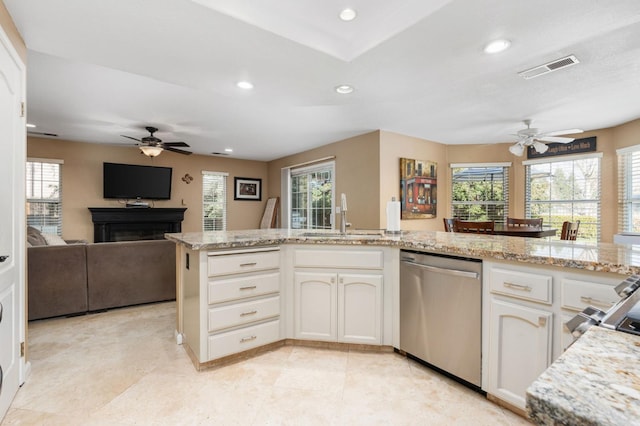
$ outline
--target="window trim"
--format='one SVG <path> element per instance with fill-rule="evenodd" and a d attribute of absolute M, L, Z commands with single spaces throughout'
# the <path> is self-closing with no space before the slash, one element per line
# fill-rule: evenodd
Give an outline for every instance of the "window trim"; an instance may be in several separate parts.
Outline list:
<path fill-rule="evenodd" d="M 28 163 L 38 163 L 57 164 L 58 166 L 58 214 L 57 235 L 62 236 L 63 220 L 63 170 L 62 166 L 64 163 L 63 159 L 44 158 L 34 157 L 27 157 L 24 167 L 26 168 Z M 25 204 L 34 199 L 26 197 L 26 183 L 29 178 L 27 173 L 25 171 Z M 25 216 L 28 221 L 28 215 Z"/>
<path fill-rule="evenodd" d="M 202 170 L 201 198 L 202 206 L 201 214 L 202 219 L 201 223 L 203 232 L 208 232 L 219 231 L 213 229 L 209 230 L 205 229 L 205 206 L 212 203 L 205 203 L 204 198 L 204 194 L 205 176 L 218 176 L 224 178 L 224 187 L 223 208 L 222 227 L 222 231 L 227 231 L 227 224 L 228 192 L 228 184 L 227 179 L 230 173 L 224 172 L 218 172 Z"/>
<path fill-rule="evenodd" d="M 530 217 L 531 201 L 531 189 L 530 180 L 531 170 L 530 165 L 549 164 L 563 162 L 573 162 L 583 160 L 594 159 L 598 159 L 598 186 L 597 195 L 598 197 L 596 201 L 597 209 L 596 238 L 598 242 L 601 240 L 602 234 L 601 230 L 602 220 L 601 208 L 602 204 L 602 164 L 603 152 L 596 152 L 594 153 L 556 156 L 523 161 L 522 163 L 525 168 L 525 209 L 526 217 Z M 551 200 L 547 202 L 549 205 L 558 204 L 567 204 L 569 201 L 573 206 L 578 202 L 588 202 L 585 200 L 577 200 L 572 198 L 571 200 Z"/>
<path fill-rule="evenodd" d="M 505 223 L 509 213 L 510 187 L 510 179 L 509 172 L 513 162 L 482 162 L 480 163 L 450 163 L 449 166 L 451 174 L 450 176 L 451 180 L 450 191 L 449 191 L 451 199 L 450 212 L 453 217 L 454 213 L 454 207 L 456 204 L 453 199 L 453 191 L 454 185 L 453 170 L 456 168 L 485 168 L 500 167 L 504 169 L 506 175 L 503 179 L 503 183 L 505 187 L 504 201 L 480 201 L 463 203 L 469 205 L 504 205 L 504 219 Z"/>

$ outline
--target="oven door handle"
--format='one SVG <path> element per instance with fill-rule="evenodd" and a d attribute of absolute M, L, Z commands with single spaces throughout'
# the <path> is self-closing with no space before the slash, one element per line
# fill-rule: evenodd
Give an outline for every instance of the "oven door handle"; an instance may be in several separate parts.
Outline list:
<path fill-rule="evenodd" d="M 476 279 L 479 279 L 479 274 L 475 272 L 465 271 L 458 270 L 454 269 L 443 268 L 419 263 L 405 259 L 406 260 L 402 260 L 402 263 L 420 268 L 426 270 L 430 272 L 439 273 L 453 276 Z"/>

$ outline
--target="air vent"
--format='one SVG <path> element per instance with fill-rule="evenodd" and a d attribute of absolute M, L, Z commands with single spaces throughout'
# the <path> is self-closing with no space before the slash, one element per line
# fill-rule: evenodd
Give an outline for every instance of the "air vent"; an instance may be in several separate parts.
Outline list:
<path fill-rule="evenodd" d="M 574 55 L 570 55 L 536 67 L 517 73 L 525 79 L 530 79 L 564 68 L 577 64 L 579 61 Z"/>
<path fill-rule="evenodd" d="M 40 136 L 53 137 L 59 137 L 59 135 L 57 134 L 42 132 L 37 132 L 27 131 L 28 135 Z"/>

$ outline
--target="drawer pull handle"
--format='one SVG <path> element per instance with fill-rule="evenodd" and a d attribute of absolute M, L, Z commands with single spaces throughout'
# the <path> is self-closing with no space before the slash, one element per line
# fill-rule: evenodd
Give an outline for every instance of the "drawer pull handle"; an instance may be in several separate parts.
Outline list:
<path fill-rule="evenodd" d="M 257 313 L 257 310 L 252 310 L 254 311 L 244 312 L 240 314 L 241 317 L 251 315 L 253 315 Z"/>
<path fill-rule="evenodd" d="M 529 292 L 531 292 L 532 288 L 532 287 L 525 285 L 518 284 L 507 282 L 503 282 L 503 284 L 505 287 L 512 288 L 518 290 Z"/>
<path fill-rule="evenodd" d="M 257 288 L 257 286 L 255 285 L 251 286 L 248 286 L 240 287 L 240 290 L 253 290 Z"/>
<path fill-rule="evenodd" d="M 585 303 L 589 304 L 598 305 L 606 307 L 611 307 L 612 303 L 586 296 L 580 296 L 580 300 Z"/>
<path fill-rule="evenodd" d="M 240 267 L 247 267 L 256 266 L 257 264 L 257 262 L 249 262 L 251 263 L 246 263 L 240 264 Z"/>
<path fill-rule="evenodd" d="M 250 341 L 257 339 L 257 336 L 253 335 L 253 336 L 241 338 L 240 343 L 242 343 Z"/>

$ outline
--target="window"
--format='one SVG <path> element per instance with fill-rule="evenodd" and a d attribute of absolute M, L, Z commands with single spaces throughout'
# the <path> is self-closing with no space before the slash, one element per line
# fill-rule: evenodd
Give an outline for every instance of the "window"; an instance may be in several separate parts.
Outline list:
<path fill-rule="evenodd" d="M 599 240 L 600 226 L 600 165 L 601 153 L 581 156 L 525 161 L 526 197 L 526 211 L 527 217 L 542 217 L 546 225 L 560 229 L 564 221 L 580 221 L 578 239 L 595 242 Z"/>
<path fill-rule="evenodd" d="M 491 220 L 497 223 L 504 223 L 508 214 L 509 181 L 508 174 L 510 163 L 496 163 L 492 164 L 451 164 L 452 172 L 452 216 L 461 220 L 476 220 L 481 221 Z"/>
<path fill-rule="evenodd" d="M 334 161 L 311 166 L 290 170 L 290 227 L 296 229 L 333 229 L 334 179 Z"/>
<path fill-rule="evenodd" d="M 618 150 L 618 180 L 619 206 L 618 210 L 619 214 L 619 231 L 625 233 L 640 233 L 640 145 L 632 147 Z"/>
<path fill-rule="evenodd" d="M 62 235 L 62 202 L 61 167 L 62 161 L 58 160 L 34 159 L 28 159 L 26 165 L 26 195 L 27 225 L 31 226 L 40 230 L 41 232 L 49 234 Z"/>
<path fill-rule="evenodd" d="M 226 230 L 227 180 L 228 173 L 223 173 L 203 171 L 203 231 L 213 231 Z"/>

